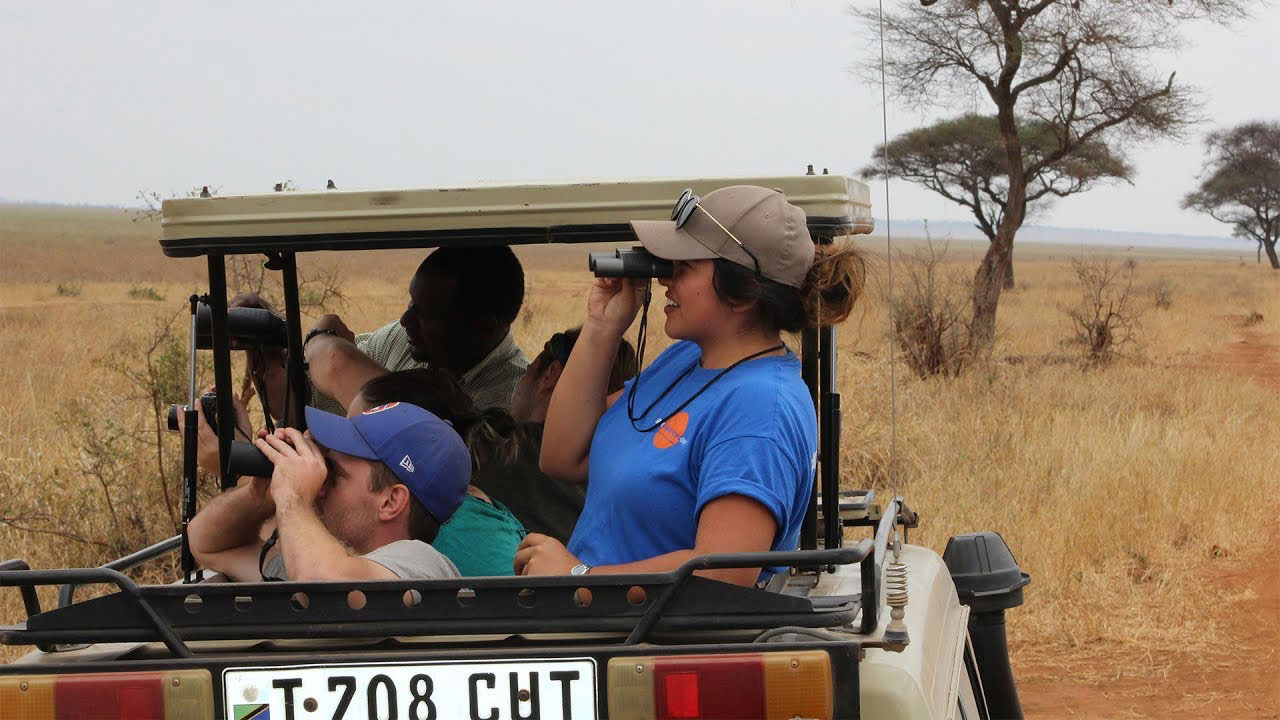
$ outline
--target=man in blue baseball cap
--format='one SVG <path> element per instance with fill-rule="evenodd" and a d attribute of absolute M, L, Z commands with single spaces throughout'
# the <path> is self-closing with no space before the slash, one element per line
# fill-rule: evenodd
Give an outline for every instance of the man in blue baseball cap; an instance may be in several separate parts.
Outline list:
<path fill-rule="evenodd" d="M 282 427 L 272 434 L 261 431 L 255 443 L 275 465 L 271 479 L 255 478 L 215 499 L 194 518 L 188 530 L 191 550 L 201 564 L 239 582 L 281 579 L 317 581 L 457 577 L 455 565 L 428 544 L 463 501 L 471 474 L 471 458 L 463 442 L 450 425 L 428 411 L 407 403 L 390 403 L 347 418 L 307 408 L 308 433 Z M 257 533 L 263 522 L 275 515 L 281 552 L 265 560 Z"/>

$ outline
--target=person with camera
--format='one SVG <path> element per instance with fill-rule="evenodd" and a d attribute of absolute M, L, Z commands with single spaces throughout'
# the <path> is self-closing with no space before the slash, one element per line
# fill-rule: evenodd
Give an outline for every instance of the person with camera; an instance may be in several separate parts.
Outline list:
<path fill-rule="evenodd" d="M 567 546 L 545 535 L 528 534 L 515 557 L 516 572 L 531 575 L 659 572 L 672 570 L 695 556 L 711 553 L 795 550 L 812 489 L 817 449 L 817 416 L 796 355 L 783 344 L 782 333 L 845 320 L 861 293 L 865 277 L 864 259 L 852 245 L 814 245 L 802 209 L 788 203 L 781 192 L 753 186 L 734 186 L 714 191 L 701 199 L 686 190 L 668 221 L 634 221 L 632 227 L 647 253 L 671 263 L 650 262 L 665 292 L 665 332 L 675 341 L 620 392 L 607 393 L 606 381 L 619 340 L 647 299 L 650 283 L 648 277 L 599 277 L 590 290 L 583 329 L 550 401 L 541 450 L 541 466 L 548 474 L 566 481 L 589 481 L 585 506 Z M 768 578 L 777 568 L 705 570 L 700 575 L 746 587 Z"/>
<path fill-rule="evenodd" d="M 270 478 L 255 477 L 217 497 L 195 516 L 187 529 L 191 551 L 201 565 L 240 582 L 280 579 L 319 581 L 457 577 L 457 568 L 430 544 L 463 501 L 471 474 L 471 459 L 462 440 L 451 426 L 428 411 L 407 403 L 393 403 L 368 409 L 348 419 L 308 407 L 306 434 L 288 427 L 259 432 L 255 444 L 275 467 Z M 274 517 L 279 537 L 279 553 L 269 557 L 259 538 L 260 527 Z"/>
<path fill-rule="evenodd" d="M 509 410 L 513 391 L 529 364 L 509 330 L 523 302 L 524 280 L 522 267 L 509 246 L 466 248 L 449 247 L 436 249 L 421 263 L 408 285 L 409 302 L 401 318 L 371 333 L 355 335 L 337 315 L 323 315 L 305 336 L 304 351 L 313 388 L 312 406 L 340 415 L 367 381 L 386 372 L 425 367 L 440 368 L 452 372 L 480 409 L 495 407 Z"/>

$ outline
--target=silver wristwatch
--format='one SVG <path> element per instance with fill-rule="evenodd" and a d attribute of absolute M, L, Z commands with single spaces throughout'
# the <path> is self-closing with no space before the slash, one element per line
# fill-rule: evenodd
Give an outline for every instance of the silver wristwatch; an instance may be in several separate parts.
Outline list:
<path fill-rule="evenodd" d="M 591 566 L 584 563 L 579 563 L 570 570 L 570 575 L 577 576 L 586 575 L 591 570 Z"/>

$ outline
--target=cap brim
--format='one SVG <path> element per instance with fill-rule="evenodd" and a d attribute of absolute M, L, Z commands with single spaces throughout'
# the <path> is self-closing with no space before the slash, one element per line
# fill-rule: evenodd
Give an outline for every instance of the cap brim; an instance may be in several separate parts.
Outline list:
<path fill-rule="evenodd" d="M 377 454 L 356 428 L 352 421 L 344 417 L 311 407 L 305 407 L 305 414 L 308 429 L 316 442 L 331 450 L 335 450 L 345 454 L 369 460 L 381 460 Z"/>
<path fill-rule="evenodd" d="M 720 256 L 705 246 L 687 231 L 676 227 L 675 221 L 631 221 L 630 224 L 635 234 L 645 249 L 654 256 L 668 260 L 687 260 L 716 258 Z"/>

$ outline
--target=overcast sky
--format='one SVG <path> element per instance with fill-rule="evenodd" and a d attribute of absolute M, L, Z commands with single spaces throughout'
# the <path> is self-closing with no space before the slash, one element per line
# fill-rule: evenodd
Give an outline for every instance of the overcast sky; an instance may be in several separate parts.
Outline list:
<path fill-rule="evenodd" d="M 631 2 L 539 0 L 535 2 L 153 2 L 108 3 L 4 0 L 0 3 L 0 199 L 128 205 L 142 188 L 166 194 L 209 183 L 227 194 L 269 191 L 273 183 L 289 178 L 301 189 L 321 188 L 330 177 L 342 188 L 424 187 L 501 180 L 802 173 L 806 163 L 848 174 L 864 164 L 881 136 L 879 90 L 863 85 L 848 69 L 869 52 L 845 0 L 696 0 Z M 1106 187 L 1060 202 L 1033 223 L 1144 231 L 1228 235 L 1223 225 L 1177 208 L 1178 198 L 1192 187 L 1202 159 L 1200 140 L 1206 126 L 1185 143 L 1163 143 L 1132 153 L 1138 172 L 1133 185 Z M 1165 65 L 1203 90 L 1216 125 L 1280 115 L 1275 77 L 1280 9 L 1274 3 L 1234 32 L 1204 25 L 1187 34 L 1195 42 Z M 895 217 L 966 219 L 961 209 L 901 182 L 891 189 Z M 890 101 L 891 135 L 929 120 Z M 874 214 L 884 217 L 883 186 L 873 186 Z"/>

